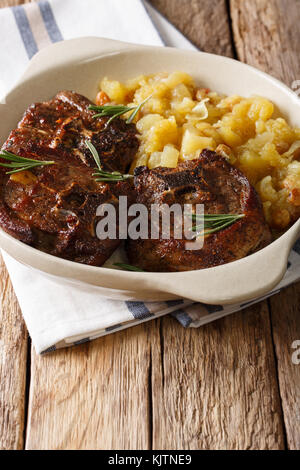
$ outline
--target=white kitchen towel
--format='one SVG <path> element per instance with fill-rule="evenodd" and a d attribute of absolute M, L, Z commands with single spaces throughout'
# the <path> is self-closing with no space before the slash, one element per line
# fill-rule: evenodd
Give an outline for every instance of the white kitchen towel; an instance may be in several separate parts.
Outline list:
<path fill-rule="evenodd" d="M 43 1 L 13 7 L 0 9 L 0 62 L 1 66 L 0 81 L 0 98 L 8 91 L 21 76 L 27 66 L 29 61 L 37 51 L 57 41 L 87 36 L 96 36 L 147 45 L 180 47 L 186 49 L 196 49 L 192 44 L 150 5 L 140 0 L 41 0 Z"/>
<path fill-rule="evenodd" d="M 205 305 L 186 300 L 163 302 L 131 302 L 115 301 L 103 298 L 95 287 L 80 284 L 74 285 L 38 272 L 19 263 L 3 252 L 4 258 L 30 334 L 37 353 L 49 352 L 59 348 L 83 343 L 102 336 L 172 312 L 184 327 L 197 327 L 246 307 L 261 300 L 261 298 L 242 304 L 226 306 L 218 305 Z M 149 5 L 139 0 L 44 0 L 40 2 L 0 10 L 0 60 L 1 65 L 0 88 L 0 97 L 8 91 L 22 74 L 30 58 L 40 49 L 54 42 L 75 37 L 92 36 L 104 37 L 149 45 L 165 45 L 191 49 L 195 48 L 182 35 Z M 265 297 L 269 296 L 300 278 L 300 243 L 298 242 L 291 254 L 285 279 Z"/>

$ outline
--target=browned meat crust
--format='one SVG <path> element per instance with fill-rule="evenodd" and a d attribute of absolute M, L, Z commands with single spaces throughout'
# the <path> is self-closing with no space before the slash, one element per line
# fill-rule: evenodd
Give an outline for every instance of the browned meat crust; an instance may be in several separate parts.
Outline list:
<path fill-rule="evenodd" d="M 127 250 L 130 263 L 148 271 L 180 271 L 201 269 L 219 265 L 236 260 L 252 253 L 266 246 L 271 240 L 271 234 L 264 218 L 261 203 L 254 189 L 246 178 L 240 171 L 233 167 L 217 154 L 208 150 L 204 150 L 199 159 L 182 163 L 175 169 L 165 168 L 157 168 L 150 170 L 145 167 L 136 168 L 135 179 L 135 185 L 137 193 L 137 202 L 147 205 L 149 211 L 153 203 L 171 205 L 175 203 L 184 204 L 205 204 L 205 213 L 222 213 L 245 214 L 243 218 L 224 230 L 205 237 L 204 245 L 201 250 L 185 250 L 185 240 L 179 240 L 172 237 L 168 240 L 159 239 L 155 240 L 129 240 L 127 244 Z"/>
<path fill-rule="evenodd" d="M 119 244 L 119 240 L 98 240 L 95 231 L 97 206 L 104 203 L 118 204 L 118 195 L 127 195 L 130 203 L 133 199 L 133 187 L 128 181 L 108 184 L 96 182 L 93 175 L 95 163 L 85 144 L 85 139 L 90 139 L 99 152 L 102 165 L 107 171 L 116 170 L 124 173 L 131 162 L 138 147 L 135 125 L 127 125 L 123 120 L 116 118 L 109 126 L 105 126 L 107 119 L 93 119 L 93 111 L 87 110 L 90 103 L 85 97 L 72 92 L 60 92 L 54 99 L 46 103 L 33 104 L 26 112 L 17 129 L 12 131 L 3 148 L 20 156 L 42 160 L 55 160 L 55 165 L 34 168 L 31 172 L 22 172 L 11 177 L 5 174 L 6 169 L 2 168 L 0 174 L 0 226 L 6 231 L 20 240 L 48 253 L 79 262 L 94 265 L 102 265 Z"/>
<path fill-rule="evenodd" d="M 138 148 L 138 140 L 136 136 L 136 129 L 134 124 L 127 125 L 124 120 L 117 118 L 112 121 L 110 125 L 106 126 L 107 118 L 93 119 L 95 112 L 88 109 L 91 102 L 83 96 L 70 91 L 62 91 L 48 102 L 33 104 L 26 111 L 17 128 L 12 131 L 3 148 L 13 153 L 23 154 L 29 152 L 42 157 L 45 152 L 53 154 L 58 158 L 82 163 L 86 166 L 95 166 L 95 162 L 85 144 L 85 139 L 90 139 L 98 151 L 103 168 L 108 171 L 116 170 L 125 173 L 133 158 Z"/>

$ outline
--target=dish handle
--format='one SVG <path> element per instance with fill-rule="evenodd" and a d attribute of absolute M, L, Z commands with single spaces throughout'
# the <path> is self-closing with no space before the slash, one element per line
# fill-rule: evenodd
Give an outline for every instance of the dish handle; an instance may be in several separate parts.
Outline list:
<path fill-rule="evenodd" d="M 259 298 L 265 295 L 273 289 L 282 279 L 286 272 L 288 259 L 291 249 L 298 238 L 300 234 L 300 219 L 282 236 L 265 248 L 249 256 L 237 261 L 213 268 L 182 273 L 177 273 L 178 277 L 175 283 L 172 277 L 160 279 L 160 290 L 172 294 L 189 299 L 210 304 L 228 304 L 248 301 L 252 299 Z"/>

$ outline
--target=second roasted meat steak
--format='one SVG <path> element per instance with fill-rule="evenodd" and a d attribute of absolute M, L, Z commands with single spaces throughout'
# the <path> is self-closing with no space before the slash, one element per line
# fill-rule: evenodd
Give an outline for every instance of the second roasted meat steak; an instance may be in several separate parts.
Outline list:
<path fill-rule="evenodd" d="M 137 202 L 146 205 L 150 214 L 152 204 L 166 204 L 170 206 L 176 203 L 181 205 L 188 204 L 204 204 L 205 214 L 244 214 L 243 218 L 224 230 L 205 236 L 203 249 L 199 250 L 185 250 L 185 239 L 176 239 L 171 235 L 171 239 L 147 239 L 129 240 L 127 244 L 127 250 L 130 263 L 147 271 L 181 271 L 201 269 L 219 265 L 239 259 L 261 249 L 271 241 L 271 234 L 264 218 L 261 203 L 256 193 L 245 176 L 238 170 L 230 165 L 225 159 L 215 153 L 205 149 L 198 159 L 181 163 L 174 169 L 161 167 L 150 170 L 146 167 L 138 167 L 135 172 L 135 186 L 137 193 Z"/>
<path fill-rule="evenodd" d="M 129 203 L 133 201 L 133 186 L 127 181 L 109 184 L 95 181 L 93 177 L 95 162 L 85 143 L 87 139 L 93 143 L 99 154 L 103 168 L 108 171 L 119 171 L 123 174 L 131 162 L 138 147 L 135 126 L 126 124 L 122 119 L 116 118 L 107 126 L 107 119 L 93 119 L 94 112 L 89 110 L 90 101 L 77 93 L 65 91 L 60 93 L 51 101 L 30 106 L 16 129 L 12 131 L 2 149 L 23 157 L 41 160 L 55 160 L 55 165 L 41 166 L 8 176 L 5 168 L 1 168 L 0 179 L 0 224 L 3 229 L 20 240 L 50 254 L 90 265 L 102 265 L 119 244 L 119 240 L 99 240 L 95 234 L 96 212 L 98 206 L 105 203 L 111 203 L 117 206 L 119 194 L 128 196 Z"/>

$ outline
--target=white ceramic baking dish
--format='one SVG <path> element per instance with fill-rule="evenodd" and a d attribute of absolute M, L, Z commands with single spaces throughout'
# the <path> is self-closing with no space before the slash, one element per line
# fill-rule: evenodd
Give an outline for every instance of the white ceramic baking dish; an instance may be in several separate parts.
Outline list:
<path fill-rule="evenodd" d="M 17 85 L 5 98 L 5 104 L 0 105 L 0 143 L 2 144 L 20 119 L 24 111 L 31 103 L 50 99 L 59 91 L 65 89 L 73 90 L 94 99 L 100 78 L 104 76 L 121 80 L 138 75 L 164 71 L 182 70 L 191 74 L 199 84 L 225 94 L 239 94 L 245 96 L 257 94 L 268 98 L 276 104 L 292 125 L 300 126 L 300 100 L 288 87 L 264 73 L 232 59 L 200 52 L 178 50 L 171 48 L 147 47 L 98 38 L 82 38 L 55 44 L 37 54 L 30 63 L 25 75 Z M 118 299 L 155 300 L 165 300 L 177 298 L 186 298 L 213 304 L 222 304 L 245 301 L 264 294 L 281 280 L 286 270 L 287 260 L 290 250 L 300 233 L 300 219 L 285 234 L 261 251 L 240 260 L 224 265 L 203 270 L 175 273 L 154 273 L 130 272 L 100 267 L 93 267 L 57 258 L 26 245 L 0 230 L 0 246 L 8 253 L 20 262 L 49 274 L 67 279 L 71 281 L 88 283 L 99 287 L 99 294 Z"/>

